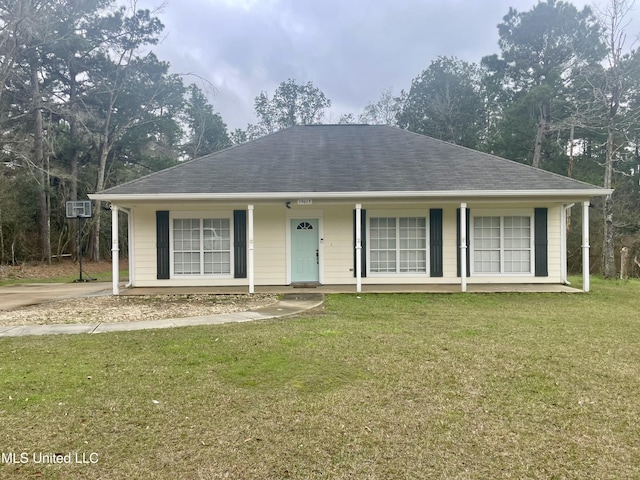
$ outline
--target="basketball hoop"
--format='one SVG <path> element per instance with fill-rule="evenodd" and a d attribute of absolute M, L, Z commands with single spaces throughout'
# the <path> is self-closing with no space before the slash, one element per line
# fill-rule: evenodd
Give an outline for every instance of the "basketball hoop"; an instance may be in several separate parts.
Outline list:
<path fill-rule="evenodd" d="M 83 278 L 82 259 L 82 245 L 81 241 L 82 223 L 85 218 L 92 218 L 92 204 L 90 200 L 82 200 L 80 201 L 66 201 L 66 218 L 72 219 L 74 218 L 78 220 L 77 237 L 77 243 L 79 263 L 79 278 L 73 282 L 84 282 L 97 279 L 89 277 Z"/>

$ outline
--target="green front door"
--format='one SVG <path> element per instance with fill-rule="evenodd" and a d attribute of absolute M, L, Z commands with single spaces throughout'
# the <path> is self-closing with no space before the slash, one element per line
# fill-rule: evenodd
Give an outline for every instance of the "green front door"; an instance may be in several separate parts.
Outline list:
<path fill-rule="evenodd" d="M 318 219 L 291 219 L 291 263 L 292 283 L 309 282 L 319 282 L 319 250 Z"/>

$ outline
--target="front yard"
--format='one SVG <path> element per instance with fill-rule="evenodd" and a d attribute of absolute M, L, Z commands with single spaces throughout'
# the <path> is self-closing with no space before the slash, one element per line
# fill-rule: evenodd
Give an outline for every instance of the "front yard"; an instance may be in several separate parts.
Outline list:
<path fill-rule="evenodd" d="M 307 478 L 356 479 L 436 478 L 611 478 L 640 478 L 640 316 L 638 306 L 640 282 L 596 282 L 590 294 L 329 295 L 324 307 L 300 317 L 263 322 L 98 335 L 2 338 L 0 346 L 0 478 L 107 479 L 136 478 L 165 479 L 253 479 Z"/>

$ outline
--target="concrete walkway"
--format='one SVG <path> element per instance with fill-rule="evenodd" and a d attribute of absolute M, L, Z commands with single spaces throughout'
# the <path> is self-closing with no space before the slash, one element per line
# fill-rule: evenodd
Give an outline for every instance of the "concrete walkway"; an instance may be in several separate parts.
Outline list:
<path fill-rule="evenodd" d="M 208 325 L 237 322 L 243 322 L 270 319 L 294 315 L 323 304 L 324 295 L 316 293 L 285 294 L 282 300 L 273 305 L 256 309 L 251 311 L 183 318 L 117 323 L 66 324 L 14 326 L 0 326 L 0 337 L 9 337 L 35 335 L 66 334 L 89 334 L 111 332 L 180 327 L 189 326 Z"/>

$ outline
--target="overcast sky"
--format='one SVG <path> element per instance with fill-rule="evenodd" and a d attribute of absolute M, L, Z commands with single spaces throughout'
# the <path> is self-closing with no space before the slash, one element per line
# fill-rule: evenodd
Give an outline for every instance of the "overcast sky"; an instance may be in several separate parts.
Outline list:
<path fill-rule="evenodd" d="M 246 128 L 247 122 L 255 123 L 253 100 L 263 90 L 271 96 L 280 82 L 293 78 L 299 83 L 312 82 L 333 102 L 324 122 L 336 124 L 342 114 L 351 113 L 357 116 L 368 103 L 378 99 L 383 88 L 392 88 L 395 94 L 410 88 L 411 82 L 439 56 L 454 56 L 470 62 L 479 62 L 484 55 L 499 53 L 497 26 L 511 6 L 520 11 L 528 11 L 538 2 L 534 0 L 167 0 L 157 14 L 165 26 L 164 40 L 153 49 L 161 59 L 171 63 L 173 73 L 189 73 L 205 79 L 215 87 L 215 93 L 202 81 L 195 77 L 190 78 L 206 90 L 215 109 L 221 114 L 229 129 Z M 137 0 L 138 8 L 156 9 L 162 4 L 162 0 Z M 636 36 L 640 31 L 640 8 L 636 6 L 631 29 Z M 580 8 L 592 2 L 585 0 L 573 0 L 573 4 Z"/>

